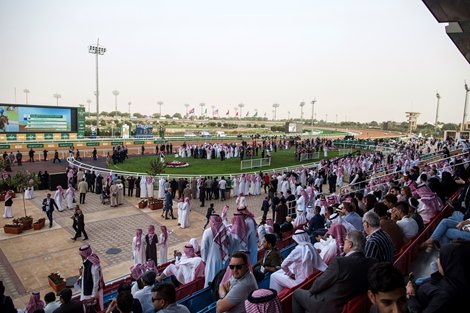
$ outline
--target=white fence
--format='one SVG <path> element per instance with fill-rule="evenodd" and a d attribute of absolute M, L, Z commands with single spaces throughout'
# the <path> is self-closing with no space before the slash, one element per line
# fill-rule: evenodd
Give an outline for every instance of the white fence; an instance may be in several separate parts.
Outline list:
<path fill-rule="evenodd" d="M 307 160 L 320 159 L 320 152 L 314 152 L 312 153 L 301 153 L 300 158 L 300 162 Z"/>
<path fill-rule="evenodd" d="M 242 160 L 241 163 L 241 170 L 255 168 L 259 167 L 270 166 L 271 164 L 271 158 L 257 158 L 259 159 L 254 159 Z"/>

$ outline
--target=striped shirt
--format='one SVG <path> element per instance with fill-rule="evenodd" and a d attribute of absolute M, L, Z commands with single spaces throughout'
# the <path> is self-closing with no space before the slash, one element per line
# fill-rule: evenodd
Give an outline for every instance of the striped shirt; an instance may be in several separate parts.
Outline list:
<path fill-rule="evenodd" d="M 394 252 L 394 245 L 392 240 L 390 236 L 381 229 L 375 231 L 367 237 L 365 248 L 365 253 L 366 257 L 371 257 L 376 259 L 380 262 L 387 261 L 393 264 Z"/>

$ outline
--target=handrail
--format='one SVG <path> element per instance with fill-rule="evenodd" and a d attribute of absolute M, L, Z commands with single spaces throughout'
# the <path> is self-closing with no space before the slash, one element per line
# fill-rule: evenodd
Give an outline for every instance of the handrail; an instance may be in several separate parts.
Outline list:
<path fill-rule="evenodd" d="M 374 180 L 397 174 L 402 172 L 402 170 L 398 171 L 392 172 L 391 173 L 387 173 L 369 178 L 360 182 L 357 182 L 353 184 L 348 184 L 340 188 L 340 192 L 342 192 L 342 189 L 350 188 L 350 187 L 358 185 L 358 184 L 367 183 L 373 180 Z M 429 162 L 425 162 L 426 165 L 444 161 L 453 158 L 466 155 L 468 153 L 462 153 L 454 155 L 444 158 L 436 160 Z M 376 185 L 376 186 L 381 185 L 384 183 Z M 420 161 L 420 164 L 424 162 Z M 466 162 L 462 164 L 469 163 L 467 162 Z"/>

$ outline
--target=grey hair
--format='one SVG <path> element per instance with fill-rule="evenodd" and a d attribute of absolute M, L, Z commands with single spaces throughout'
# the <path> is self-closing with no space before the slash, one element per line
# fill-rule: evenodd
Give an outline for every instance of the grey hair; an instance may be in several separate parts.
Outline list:
<path fill-rule="evenodd" d="M 365 213 L 363 217 L 363 221 L 367 222 L 372 228 L 376 228 L 380 227 L 380 218 L 376 213 L 372 211 L 369 211 Z"/>
<path fill-rule="evenodd" d="M 357 230 L 349 230 L 347 234 L 348 239 L 352 244 L 352 250 L 355 251 L 362 252 L 364 251 L 365 243 L 365 238 L 362 232 L 361 232 Z"/>

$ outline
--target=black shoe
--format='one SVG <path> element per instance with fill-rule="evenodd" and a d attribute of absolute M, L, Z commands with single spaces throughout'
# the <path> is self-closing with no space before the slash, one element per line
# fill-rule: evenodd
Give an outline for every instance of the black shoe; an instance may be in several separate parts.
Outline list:
<path fill-rule="evenodd" d="M 172 217 L 172 219 L 177 219 L 174 217 Z"/>
<path fill-rule="evenodd" d="M 89 239 L 88 238 L 85 238 L 81 241 L 85 241 Z"/>
<path fill-rule="evenodd" d="M 165 220 L 168 220 L 170 218 L 166 217 L 165 216 Z"/>
<path fill-rule="evenodd" d="M 70 239 L 76 241 L 76 238 L 72 238 Z"/>

